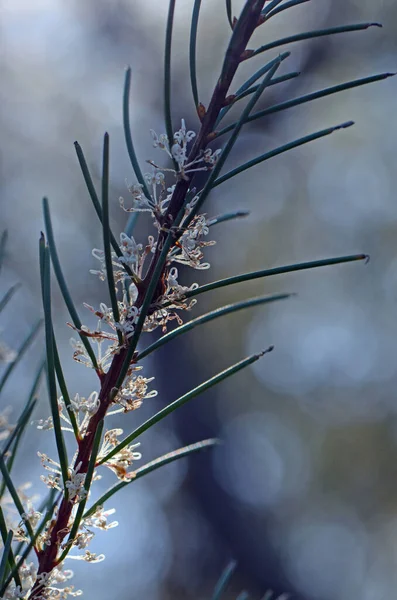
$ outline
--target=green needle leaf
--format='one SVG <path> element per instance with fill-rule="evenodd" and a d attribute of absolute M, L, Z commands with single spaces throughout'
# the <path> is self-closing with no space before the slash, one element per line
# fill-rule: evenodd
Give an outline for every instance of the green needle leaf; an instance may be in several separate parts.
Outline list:
<path fill-rule="evenodd" d="M 165 128 L 169 143 L 170 149 L 172 148 L 174 141 L 174 135 L 172 123 L 171 98 L 171 58 L 172 36 L 173 25 L 175 4 L 175 0 L 169 0 L 169 6 L 166 30 L 165 42 L 164 65 L 164 110 Z M 176 172 L 178 170 L 178 166 L 174 158 L 173 161 Z"/>
<path fill-rule="evenodd" d="M 15 568 L 15 561 L 14 554 L 11 547 L 12 537 L 13 539 L 13 531 L 7 531 L 7 527 L 2 508 L 0 507 L 0 531 L 3 543 L 3 557 L 1 562 L 0 571 L 0 586 L 4 586 L 3 585 L 4 580 L 7 575 L 7 563 L 12 572 Z M 14 578 L 16 586 L 22 586 L 18 571 L 16 571 L 13 576 L 10 577 L 10 582 L 12 578 Z"/>
<path fill-rule="evenodd" d="M 242 112 L 240 117 L 218 160 L 212 170 L 200 194 L 199 199 L 195 205 L 194 209 L 190 213 L 188 217 L 188 222 L 190 222 L 200 209 L 205 200 L 216 182 L 216 178 L 220 172 L 236 141 L 239 134 L 249 115 L 265 89 L 268 85 L 276 71 L 279 67 L 282 61 L 288 57 L 290 53 L 285 53 L 275 60 L 271 68 L 269 69 L 258 88 Z"/>
<path fill-rule="evenodd" d="M 44 235 L 42 234 L 40 241 L 40 267 L 42 287 L 43 303 L 45 326 L 46 352 L 47 362 L 47 374 L 48 390 L 56 443 L 61 470 L 65 496 L 68 497 L 68 489 L 65 483 L 69 480 L 68 469 L 68 459 L 62 431 L 57 396 L 55 372 L 54 345 L 53 328 L 51 312 L 50 264 L 50 253 L 49 248 L 45 243 Z"/>
<path fill-rule="evenodd" d="M 197 85 L 196 56 L 197 31 L 198 25 L 199 15 L 201 4 L 201 0 L 195 0 L 193 8 L 191 24 L 190 35 L 189 54 L 190 76 L 192 90 L 195 106 L 197 108 L 199 104 L 198 90 Z"/>
<path fill-rule="evenodd" d="M 8 231 L 4 230 L 1 236 L 0 241 L 0 272 L 1 272 L 5 256 L 6 250 L 5 251 L 7 241 L 8 239 Z"/>
<path fill-rule="evenodd" d="M 141 309 L 139 317 L 135 327 L 133 335 L 130 339 L 126 355 L 119 374 L 115 387 L 115 389 L 119 389 L 122 384 L 127 373 L 136 348 L 142 331 L 147 314 L 151 304 L 153 295 L 157 286 L 160 277 L 170 248 L 174 241 L 172 231 L 167 236 L 153 272 L 151 275 L 150 280 Z M 184 212 L 184 207 L 182 207 L 174 222 L 174 226 L 178 227 L 183 216 Z"/>
<path fill-rule="evenodd" d="M 64 376 L 60 360 L 56 341 L 55 336 L 53 331 L 53 340 L 54 362 L 55 370 L 59 386 L 68 415 L 76 440 L 79 441 L 80 439 L 80 434 L 76 416 L 74 412 L 71 407 L 70 395 L 69 394 Z"/>
<path fill-rule="evenodd" d="M 34 340 L 38 333 L 43 323 L 41 318 L 33 327 L 31 331 L 22 344 L 18 350 L 15 359 L 9 363 L 0 381 L 0 394 L 8 379 Z"/>
<path fill-rule="evenodd" d="M 137 221 L 139 214 L 139 212 L 132 212 L 129 217 L 124 231 L 127 236 L 132 237 Z"/>
<path fill-rule="evenodd" d="M 1 453 L 1 456 L 4 460 L 14 442 L 14 446 L 7 461 L 7 469 L 10 474 L 11 472 L 20 441 L 28 423 L 30 423 L 31 416 L 37 402 L 37 391 L 40 384 L 41 378 L 45 365 L 45 361 L 42 361 L 40 365 L 30 392 L 28 400 L 25 407 L 22 412 L 14 429 L 8 439 Z M 5 482 L 3 481 L 0 486 L 0 499 L 2 498 L 5 488 Z"/>
<path fill-rule="evenodd" d="M 295 6 L 311 1 L 309 0 L 291 0 L 289 1 L 284 3 L 283 5 L 279 6 L 267 14 L 267 20 L 279 13 L 294 6 Z"/>
<path fill-rule="evenodd" d="M 131 67 L 126 68 L 123 98 L 123 122 L 125 139 L 130 160 L 136 177 L 143 190 L 145 196 L 150 200 L 151 196 L 138 162 L 135 151 L 131 133 L 129 110 L 129 104 L 131 81 Z"/>
<path fill-rule="evenodd" d="M 51 255 L 51 258 L 55 274 L 63 297 L 73 323 L 76 328 L 80 338 L 92 362 L 93 366 L 98 373 L 99 369 L 94 352 L 86 336 L 82 335 L 80 332 L 82 324 L 74 305 L 65 280 L 61 267 L 55 243 L 48 200 L 47 198 L 43 198 L 43 209 L 46 232 Z"/>
<path fill-rule="evenodd" d="M 220 223 L 245 217 L 249 215 L 251 213 L 248 211 L 242 210 L 231 213 L 226 213 L 222 215 L 207 220 L 207 224 L 209 227 Z"/>
<path fill-rule="evenodd" d="M 38 538 L 44 529 L 47 523 L 51 518 L 54 512 L 57 502 L 55 502 L 46 513 L 31 540 L 21 555 L 15 567 L 4 584 L 0 590 L 0 597 L 2 597 L 12 578 L 16 578 L 20 569 L 33 548 Z M 19 548 L 17 554 L 20 552 Z"/>
<path fill-rule="evenodd" d="M 11 560 L 11 553 L 12 551 L 11 546 L 13 535 L 12 529 L 10 530 L 4 540 L 3 537 L 3 553 L 0 564 L 0 585 L 3 583 L 7 570 L 9 564 Z"/>
<path fill-rule="evenodd" d="M 229 24 L 231 28 L 232 29 L 233 29 L 233 25 L 232 8 L 232 1 L 230 0 L 226 0 L 226 11 Z"/>
<path fill-rule="evenodd" d="M 282 2 L 282 0 L 273 0 L 261 11 L 261 15 L 262 15 L 266 16 Z"/>
<path fill-rule="evenodd" d="M 275 71 L 279 66 L 281 62 L 290 56 L 290 52 L 285 52 L 269 62 L 254 73 L 236 92 L 236 98 L 232 104 L 223 108 L 220 112 L 215 125 L 215 129 L 220 122 L 239 99 L 244 97 L 251 86 L 259 79 L 275 67 L 275 69 L 272 74 L 268 79 L 265 86 L 269 88 L 273 80 L 274 82 L 272 75 L 274 75 Z M 257 91 L 259 86 L 258 85 L 253 93 Z"/>
<path fill-rule="evenodd" d="M 190 298 L 212 290 L 243 282 L 270 276 L 321 267 L 363 260 L 368 262 L 369 258 L 367 254 L 359 254 L 330 258 L 314 261 L 292 264 L 285 266 L 251 272 L 227 278 L 203 285 L 197 288 L 184 293 L 183 298 Z M 165 308 L 170 304 L 164 304 L 163 307 Z"/>
<path fill-rule="evenodd" d="M 284 82 L 297 77 L 300 75 L 300 72 L 291 72 L 279 77 L 272 79 L 268 87 Z M 239 101 L 245 97 L 254 93 L 255 93 L 259 86 L 257 85 L 244 90 L 244 91 L 237 95 L 230 107 L 231 109 Z M 232 130 L 236 123 L 233 123 L 228 130 Z M 220 133 L 216 132 L 216 137 L 219 137 Z M 248 118 L 247 121 L 248 122 L 253 119 Z M 220 119 L 216 122 L 219 123 Z M 221 131 L 224 132 L 224 130 Z"/>
<path fill-rule="evenodd" d="M 76 141 L 74 144 L 77 156 L 88 191 L 96 213 L 102 225 L 102 210 L 101 205 L 92 180 L 88 167 L 87 163 L 84 156 L 83 151 L 79 143 Z M 112 246 L 118 257 L 122 256 L 119 245 L 112 232 L 110 230 L 110 237 Z M 126 268 L 127 272 L 130 271 Z"/>
<path fill-rule="evenodd" d="M 17 491 L 14 485 L 4 461 L 3 457 L 0 455 L 0 470 L 2 474 L 6 486 L 17 510 L 21 518 L 24 522 L 28 535 L 32 539 L 34 535 L 30 522 L 27 520 L 25 521 L 23 516 L 26 512 L 20 499 Z"/>
<path fill-rule="evenodd" d="M 133 441 L 157 423 L 192 399 L 203 393 L 214 386 L 260 359 L 265 353 L 269 352 L 274 348 L 270 347 L 266 351 L 252 355 L 222 371 L 215 376 L 207 380 L 198 386 L 182 396 L 158 412 L 141 425 L 130 434 L 114 448 L 104 457 L 100 460 L 98 464 L 102 464 L 108 461 L 125 447 L 132 443 Z"/>
<path fill-rule="evenodd" d="M 219 444 L 219 440 L 215 439 L 208 439 L 184 447 L 164 455 L 152 461 L 141 467 L 134 472 L 134 477 L 129 481 L 124 481 L 117 484 L 110 489 L 85 513 L 83 518 L 86 518 L 93 514 L 99 506 L 103 506 L 106 501 L 121 489 L 144 476 L 157 469 L 170 463 L 212 446 Z"/>
<path fill-rule="evenodd" d="M 118 324 L 120 320 L 116 294 L 116 287 L 114 279 L 112 261 L 110 239 L 109 208 L 109 202 L 108 198 L 109 194 L 109 136 L 106 132 L 104 136 L 103 155 L 102 182 L 102 212 L 103 218 L 102 222 L 103 228 L 103 239 L 105 259 L 106 270 L 109 293 L 115 323 Z M 123 342 L 123 337 L 121 331 L 118 329 L 117 333 L 120 346 Z"/>
<path fill-rule="evenodd" d="M 14 430 L 7 440 L 1 453 L 1 455 L 4 459 L 15 439 L 15 444 L 12 455 L 13 457 L 14 455 L 20 439 L 24 431 L 30 420 L 32 413 L 37 401 L 37 393 L 41 380 L 45 365 L 45 359 L 40 364 L 31 389 L 27 403 L 20 416 Z M 9 464 L 6 465 L 9 472 L 11 469 Z M 0 490 L 0 499 L 3 493 Z"/>
<path fill-rule="evenodd" d="M 319 90 L 319 91 L 307 94 L 294 99 L 282 102 L 255 113 L 247 118 L 247 122 L 250 122 L 268 115 L 299 105 L 306 103 L 319 98 L 325 97 L 332 94 L 382 80 L 395 75 L 395 73 L 383 73 L 381 74 L 372 76 L 351 81 Z M 236 124 L 234 123 L 217 132 L 217 138 L 226 133 L 233 130 Z"/>
<path fill-rule="evenodd" d="M 18 431 L 15 437 L 15 443 L 6 464 L 7 471 L 11 473 L 12 469 L 16 456 L 19 444 L 23 433 L 26 426 L 30 421 L 31 416 L 37 402 L 35 399 L 30 405 L 26 407 L 18 423 L 21 427 L 17 427 Z M 2 498 L 5 490 L 6 485 L 4 479 L 0 485 L 0 499 Z M 3 459 L 6 457 L 6 452 L 4 449 L 1 455 Z"/>
<path fill-rule="evenodd" d="M 371 27 L 382 27 L 382 25 L 378 23 L 364 23 L 360 24 L 348 25 L 324 29 L 311 31 L 286 37 L 264 45 L 258 48 L 251 56 L 255 56 L 261 53 L 280 46 L 309 39 L 325 36 L 349 32 L 356 31 L 365 30 Z"/>
<path fill-rule="evenodd" d="M 142 351 L 138 356 L 139 361 L 163 345 L 169 342 L 178 336 L 183 334 L 198 326 L 223 316 L 246 308 L 250 308 L 261 304 L 265 304 L 289 298 L 294 294 L 290 294 L 285 293 L 259 297 L 227 305 L 209 312 L 178 327 L 164 335 Z"/>
<path fill-rule="evenodd" d="M 236 561 L 232 560 L 227 566 L 223 572 L 215 588 L 214 592 L 212 596 L 212 600 L 221 600 L 222 596 L 226 589 L 236 569 L 237 565 Z"/>
<path fill-rule="evenodd" d="M 20 287 L 20 283 L 18 283 L 11 286 L 11 287 L 6 293 L 0 301 L 0 314 L 12 298 L 17 289 Z"/>
<path fill-rule="evenodd" d="M 298 139 L 272 150 L 257 157 L 232 170 L 215 180 L 212 184 L 213 188 L 246 170 L 264 161 L 295 148 L 320 138 L 331 134 L 336 131 L 347 128 L 355 124 L 352 120 L 339 125 L 322 130 Z"/>
<path fill-rule="evenodd" d="M 82 519 L 88 497 L 96 464 L 96 460 L 103 430 L 104 423 L 103 418 L 99 423 L 96 430 L 91 454 L 87 471 L 84 482 L 84 488 L 87 494 L 86 494 L 85 498 L 80 501 L 68 539 L 65 549 L 58 562 L 62 563 L 71 549 Z"/>

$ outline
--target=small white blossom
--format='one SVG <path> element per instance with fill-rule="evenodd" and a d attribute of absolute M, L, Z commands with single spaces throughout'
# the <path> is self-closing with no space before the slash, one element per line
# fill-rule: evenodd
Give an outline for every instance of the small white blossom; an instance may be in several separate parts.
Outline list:
<path fill-rule="evenodd" d="M 94 553 L 90 553 L 87 549 L 84 555 L 76 556 L 72 556 L 70 555 L 66 557 L 69 559 L 78 560 L 82 560 L 91 563 L 97 563 L 101 562 L 105 559 L 105 555 L 104 554 L 100 554 L 98 555 Z"/>
<path fill-rule="evenodd" d="M 77 414 L 80 412 L 84 414 L 87 414 L 91 417 L 98 411 L 100 403 L 99 402 L 98 394 L 95 390 L 87 398 L 80 396 L 77 392 L 73 400 L 71 398 L 71 402 L 70 406 L 75 414 Z"/>
<path fill-rule="evenodd" d="M 70 478 L 65 484 L 68 489 L 69 495 L 69 499 L 72 500 L 76 499 L 78 501 L 82 500 L 87 496 L 87 492 L 84 488 L 84 483 L 86 475 L 85 473 L 80 473 L 78 472 L 81 467 L 81 461 L 76 467 L 71 469 Z"/>
<path fill-rule="evenodd" d="M 96 510 L 91 516 L 84 519 L 84 525 L 90 527 L 94 527 L 106 531 L 115 527 L 118 526 L 118 521 L 113 521 L 108 524 L 108 517 L 115 513 L 115 509 L 111 509 L 105 510 L 102 506 L 98 506 Z"/>

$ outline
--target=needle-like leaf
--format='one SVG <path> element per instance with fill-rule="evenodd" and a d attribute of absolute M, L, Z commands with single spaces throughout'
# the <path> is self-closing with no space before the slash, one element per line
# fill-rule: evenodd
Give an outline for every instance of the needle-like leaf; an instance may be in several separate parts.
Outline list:
<path fill-rule="evenodd" d="M 212 189 L 222 183 L 248 169 L 262 162 L 295 148 L 331 134 L 338 130 L 345 129 L 355 124 L 352 120 L 339 125 L 322 130 L 295 140 L 263 154 L 228 172 L 224 175 L 215 180 L 212 184 Z"/>
<path fill-rule="evenodd" d="M 0 241 L 0 272 L 1 272 L 5 256 L 5 255 L 6 249 L 5 251 L 7 241 L 8 239 L 8 231 L 4 230 L 1 236 Z"/>
<path fill-rule="evenodd" d="M 80 501 L 67 542 L 64 550 L 58 562 L 63 562 L 73 545 L 73 542 L 79 529 L 81 521 L 82 520 L 92 481 L 96 464 L 96 460 L 103 430 L 104 423 L 103 418 L 98 425 L 95 434 L 92 450 L 84 483 L 84 489 L 86 493 L 85 497 Z"/>
<path fill-rule="evenodd" d="M 0 314 L 12 298 L 14 294 L 20 286 L 20 282 L 10 287 L 10 289 L 8 290 L 0 301 Z"/>
<path fill-rule="evenodd" d="M 195 0 L 193 7 L 190 34 L 189 54 L 190 76 L 193 97 L 196 109 L 199 104 L 199 100 L 197 84 L 196 57 L 197 32 L 199 16 L 201 4 L 201 0 Z"/>
<path fill-rule="evenodd" d="M 207 380 L 162 409 L 146 421 L 136 429 L 123 440 L 104 457 L 98 463 L 103 464 L 109 460 L 124 448 L 130 444 L 146 431 L 192 399 L 203 393 L 209 389 L 260 359 L 265 353 L 271 351 L 273 347 L 269 347 L 266 351 L 252 355 L 237 363 L 229 367 L 215 376 Z"/>
<path fill-rule="evenodd" d="M 286 101 L 277 104 L 255 113 L 251 115 L 247 118 L 247 122 L 251 122 L 262 117 L 279 112 L 286 109 L 299 105 L 346 90 L 382 80 L 395 75 L 395 73 L 384 73 L 372 76 L 351 81 L 341 84 L 333 86 Z M 217 138 L 226 133 L 233 130 L 236 124 L 234 123 L 217 132 L 216 136 Z"/>
<path fill-rule="evenodd" d="M 7 530 L 7 526 L 1 506 L 0 507 L 0 532 L 3 544 L 3 556 L 1 561 L 0 570 L 0 586 L 3 586 L 6 575 L 7 577 L 7 573 L 8 567 L 12 572 L 15 568 L 15 561 L 14 554 L 12 549 L 11 544 L 13 537 L 13 530 Z M 21 586 L 21 582 L 18 571 L 15 571 L 14 575 L 15 585 L 17 586 Z"/>
<path fill-rule="evenodd" d="M 0 597 L 3 597 L 4 592 L 13 578 L 15 578 L 26 559 L 29 555 L 35 544 L 37 540 L 43 531 L 47 523 L 51 518 L 53 514 L 56 507 L 57 502 L 54 502 L 50 509 L 46 513 L 43 518 L 36 530 L 33 537 L 27 545 L 24 551 L 20 554 L 21 549 L 18 549 L 17 553 L 20 557 L 14 568 L 8 577 L 6 581 L 2 586 L 0 590 Z"/>
<path fill-rule="evenodd" d="M 152 301 L 153 296 L 163 269 L 170 248 L 174 240 L 172 232 L 169 232 L 163 246 L 155 267 L 151 275 L 150 280 L 141 309 L 138 320 L 135 326 L 134 332 L 129 342 L 128 349 L 115 386 L 115 389 L 119 389 L 123 382 L 128 370 L 136 348 L 143 328 L 146 317 Z M 174 222 L 174 226 L 179 226 L 182 217 L 184 213 L 184 209 L 183 206 Z"/>
<path fill-rule="evenodd" d="M 9 363 L 0 381 L 0 393 L 12 373 L 21 360 L 25 353 L 33 342 L 37 335 L 43 323 L 41 318 L 34 326 L 18 350 L 15 357 L 13 361 Z"/>
<path fill-rule="evenodd" d="M 232 0 L 226 0 L 226 8 L 227 18 L 231 29 L 233 29 L 233 25 L 232 8 Z"/>
<path fill-rule="evenodd" d="M 258 88 L 243 110 L 237 123 L 223 150 L 211 172 L 199 196 L 199 198 L 189 215 L 187 221 L 184 225 L 190 222 L 200 209 L 211 190 L 217 177 L 220 172 L 234 145 L 242 128 L 255 105 L 268 85 L 276 71 L 279 67 L 282 61 L 288 57 L 290 53 L 286 53 L 277 58 L 264 77 Z"/>
<path fill-rule="evenodd" d="M 4 539 L 3 536 L 3 553 L 0 564 L 0 585 L 2 585 L 4 581 L 7 571 L 8 565 L 10 564 L 11 560 L 12 551 L 11 546 L 13 536 L 13 532 L 14 531 L 10 530 Z"/>
<path fill-rule="evenodd" d="M 249 215 L 251 213 L 248 211 L 244 210 L 240 210 L 232 213 L 226 213 L 210 219 L 206 221 L 207 225 L 210 227 L 217 224 L 232 220 L 243 218 Z"/>
<path fill-rule="evenodd" d="M 285 10 L 290 8 L 310 1 L 311 0 L 288 0 L 290 1 L 286 2 L 280 6 L 275 7 L 270 13 L 267 13 L 267 19 L 265 20 L 268 20 L 275 15 L 280 13 Z"/>
<path fill-rule="evenodd" d="M 94 352 L 86 336 L 81 334 L 82 323 L 79 317 L 68 289 L 61 267 L 55 243 L 48 200 L 47 198 L 43 198 L 43 210 L 46 232 L 53 266 L 60 290 L 63 297 L 73 323 L 88 354 L 96 371 L 99 369 Z"/>
<path fill-rule="evenodd" d="M 116 287 L 113 274 L 113 269 L 111 252 L 110 235 L 109 210 L 109 136 L 106 132 L 104 136 L 103 155 L 102 178 L 102 214 L 103 238 L 105 261 L 107 280 L 114 321 L 119 325 L 120 318 L 116 294 Z M 117 330 L 118 339 L 120 344 L 124 343 L 121 331 Z"/>
<path fill-rule="evenodd" d="M 90 197 L 93 204 L 94 209 L 102 225 L 102 210 L 100 202 L 93 183 L 83 151 L 79 143 L 76 141 L 74 144 L 77 156 L 82 172 Z M 122 253 L 120 249 L 119 245 L 111 230 L 110 233 L 110 239 L 113 249 L 118 257 L 122 256 Z M 131 275 L 131 273 L 127 267 L 125 267 L 126 271 Z M 135 216 L 136 212 L 132 215 Z M 131 235 L 130 233 L 127 235 Z"/>
<path fill-rule="evenodd" d="M 255 50 L 251 56 L 255 56 L 269 50 L 283 45 L 320 37 L 337 34 L 349 32 L 365 30 L 371 27 L 381 27 L 382 25 L 378 23 L 372 22 L 370 23 L 366 23 L 334 27 L 321 30 L 316 30 L 294 35 L 277 40 L 264 45 Z"/>
<path fill-rule="evenodd" d="M 137 221 L 139 214 L 139 212 L 132 212 L 129 217 L 126 225 L 124 231 L 127 236 L 132 237 Z"/>
<path fill-rule="evenodd" d="M 43 304 L 45 327 L 46 350 L 47 364 L 47 375 L 48 389 L 54 432 L 61 471 L 65 496 L 68 497 L 68 489 L 65 483 L 69 480 L 68 469 L 68 459 L 62 431 L 57 397 L 53 335 L 53 328 L 51 310 L 50 266 L 50 250 L 45 241 L 43 233 L 40 239 L 40 268 L 42 287 Z"/>
<path fill-rule="evenodd" d="M 11 473 L 12 469 L 16 456 L 19 444 L 24 431 L 26 426 L 30 421 L 31 416 L 37 402 L 35 399 L 30 405 L 26 406 L 20 419 L 18 423 L 19 427 L 18 432 L 15 436 L 15 442 L 11 452 L 9 454 L 7 461 L 6 466 L 8 473 Z M 4 479 L 0 485 L 0 499 L 2 498 L 5 490 L 6 485 Z M 5 459 L 6 455 L 5 449 L 1 454 L 2 458 Z"/>
<path fill-rule="evenodd" d="M 16 508 L 21 518 L 24 522 L 28 535 L 32 539 L 34 534 L 32 527 L 29 521 L 24 519 L 24 516 L 26 513 L 16 488 L 11 478 L 3 458 L 0 454 L 0 470 L 2 474 L 5 484 L 8 490 Z"/>
<path fill-rule="evenodd" d="M 8 454 L 9 455 L 6 466 L 9 473 L 11 472 L 21 438 L 27 426 L 30 422 L 31 416 L 37 402 L 37 391 L 40 384 L 41 378 L 45 365 L 45 361 L 42 361 L 37 372 L 26 404 L 11 435 L 7 439 L 3 449 L 2 448 L 1 456 L 4 460 Z M 5 488 L 5 481 L 3 480 L 0 486 L 0 499 L 2 498 Z M 12 446 L 12 451 L 9 450 Z"/>
<path fill-rule="evenodd" d="M 121 489 L 153 471 L 165 465 L 207 448 L 218 444 L 220 440 L 214 439 L 207 439 L 181 448 L 172 452 L 166 454 L 144 465 L 135 471 L 132 478 L 128 481 L 124 481 L 117 484 L 111 488 L 97 500 L 91 508 L 84 514 L 84 518 L 88 517 L 94 513 L 99 506 L 103 506 L 106 501 Z"/>
<path fill-rule="evenodd" d="M 79 441 L 80 439 L 79 427 L 78 426 L 76 416 L 74 412 L 71 407 L 70 395 L 69 394 L 64 376 L 60 360 L 56 341 L 55 336 L 53 331 L 53 342 L 54 362 L 55 370 L 59 387 L 72 427 L 76 440 Z"/>
<path fill-rule="evenodd" d="M 212 290 L 238 283 L 281 274 L 315 268 L 363 260 L 368 262 L 369 258 L 367 254 L 358 254 L 339 257 L 330 258 L 314 261 L 299 263 L 241 274 L 206 284 L 192 290 L 188 291 L 183 294 L 183 298 L 190 298 Z M 167 303 L 162 306 L 167 308 Z"/>
<path fill-rule="evenodd" d="M 275 10 L 278 5 L 284 0 L 272 0 L 272 1 L 268 3 L 266 7 L 261 11 L 261 15 L 264 16 L 268 15 L 274 8 Z"/>
<path fill-rule="evenodd" d="M 236 569 L 237 565 L 236 561 L 232 560 L 226 567 L 223 572 L 215 588 L 212 596 L 212 600 L 221 600 L 222 596 L 226 589 Z"/>
<path fill-rule="evenodd" d="M 126 145 L 130 160 L 132 166 L 136 177 L 143 190 L 145 196 L 149 199 L 151 198 L 150 193 L 144 178 L 137 159 L 131 133 L 129 110 L 129 104 L 131 81 L 131 66 L 126 69 L 125 77 L 123 99 L 123 122 Z"/>
<path fill-rule="evenodd" d="M 251 86 L 273 68 L 277 69 L 282 61 L 290 56 L 290 52 L 285 52 L 270 61 L 258 70 L 250 77 L 246 80 L 244 84 L 239 87 L 235 94 L 236 98 L 233 103 L 223 108 L 220 112 L 217 121 L 216 119 L 215 129 L 228 112 L 234 105 L 237 100 L 242 98 Z M 266 87 L 270 87 L 273 82 L 273 85 L 275 80 L 272 75 L 266 82 Z M 257 92 L 258 86 L 253 93 Z M 275 71 L 271 74 L 274 75 Z"/>
<path fill-rule="evenodd" d="M 267 87 L 270 87 L 297 77 L 302 73 L 298 72 L 291 72 L 282 76 L 273 78 Z M 255 93 L 259 86 L 257 85 L 246 89 L 237 95 L 230 107 L 231 108 L 236 105 L 237 102 L 241 100 L 245 97 L 254 93 Z M 229 129 L 230 130 L 235 126 L 235 122 Z M 217 137 L 219 137 L 218 131 L 217 133 Z M 218 118 L 218 123 L 220 121 Z M 246 120 L 249 121 L 250 119 Z"/>
<path fill-rule="evenodd" d="M 169 0 L 169 8 L 166 28 L 164 60 L 164 116 L 166 133 L 168 138 L 170 149 L 172 148 L 174 141 L 174 132 L 172 124 L 171 95 L 171 58 L 172 38 L 175 4 L 175 0 Z M 178 171 L 178 165 L 173 157 L 174 168 Z"/>
<path fill-rule="evenodd" d="M 236 312 L 244 309 L 285 299 L 290 297 L 294 294 L 281 293 L 283 294 L 278 294 L 254 298 L 239 302 L 227 305 L 209 312 L 186 323 L 178 327 L 161 337 L 146 348 L 137 356 L 139 361 L 163 345 L 171 341 L 177 337 L 198 326 L 228 314 Z"/>

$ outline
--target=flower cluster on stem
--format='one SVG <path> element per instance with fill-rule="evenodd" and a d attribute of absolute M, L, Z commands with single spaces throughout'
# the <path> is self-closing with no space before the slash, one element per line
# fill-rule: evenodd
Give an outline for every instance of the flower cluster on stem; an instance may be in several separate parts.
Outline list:
<path fill-rule="evenodd" d="M 117 311 L 113 302 L 110 307 L 102 301 L 97 308 L 86 304 L 87 309 L 98 318 L 96 329 L 72 326 L 80 335 L 96 345 L 97 371 L 101 388 L 85 398 L 76 393 L 73 399 L 58 398 L 58 407 L 63 429 L 75 437 L 76 450 L 68 469 L 66 481 L 60 464 L 44 454 L 39 454 L 47 474 L 42 478 L 50 490 L 57 490 L 58 498 L 53 515 L 33 543 L 39 565 L 35 568 L 25 562 L 20 573 L 27 572 L 20 590 L 12 580 L 5 593 L 4 598 L 59 599 L 80 594 L 68 585 L 62 586 L 71 578 L 71 571 L 63 569 L 63 562 L 70 550 L 78 553 L 70 557 L 97 563 L 104 555 L 94 555 L 87 549 L 96 529 L 108 530 L 118 524 L 107 520 L 113 511 L 97 507 L 94 513 L 84 517 L 81 509 L 89 499 L 91 483 L 100 477 L 95 468 L 108 467 L 120 481 L 130 481 L 134 476 L 134 463 L 142 458 L 137 443 L 125 445 L 116 453 L 122 429 L 105 429 L 102 444 L 93 455 L 95 436 L 105 420 L 115 413 L 136 410 L 146 400 L 158 393 L 148 388 L 154 377 L 142 377 L 135 350 L 140 333 L 150 332 L 160 327 L 165 332 L 170 321 L 182 322 L 181 314 L 194 306 L 195 300 L 187 301 L 185 294 L 198 285 L 185 286 L 179 282 L 178 266 L 202 270 L 211 266 L 204 259 L 204 250 L 215 243 L 207 240 L 211 222 L 204 214 L 198 214 L 200 195 L 195 186 L 196 173 L 210 174 L 220 157 L 221 150 L 208 148 L 221 109 L 228 104 L 227 94 L 237 68 L 244 58 L 247 44 L 253 32 L 264 21 L 260 19 L 265 0 L 250 0 L 236 23 L 221 73 L 207 109 L 200 105 L 197 109 L 202 124 L 198 133 L 188 129 L 184 119 L 172 139 L 151 131 L 154 147 L 163 151 L 167 160 L 172 159 L 174 168 L 163 168 L 150 159 L 151 172 L 144 175 L 144 180 L 129 186 L 130 200 L 120 199 L 120 207 L 127 212 L 147 212 L 153 220 L 155 235 L 148 236 L 146 244 L 123 232 L 120 236 L 119 251 L 111 254 L 112 276 L 117 298 Z M 105 282 L 109 277 L 109 268 L 105 251 L 94 248 L 93 253 L 100 266 L 92 272 Z M 86 366 L 94 367 L 85 345 L 79 340 L 73 340 L 73 358 Z M 25 515 L 34 530 L 41 515 L 32 509 Z M 55 426 L 51 417 L 38 423 L 39 429 L 48 430 Z M 119 377 L 124 371 L 126 375 L 120 386 Z M 167 246 L 165 259 L 161 256 Z M 124 363 L 131 355 L 131 362 Z"/>

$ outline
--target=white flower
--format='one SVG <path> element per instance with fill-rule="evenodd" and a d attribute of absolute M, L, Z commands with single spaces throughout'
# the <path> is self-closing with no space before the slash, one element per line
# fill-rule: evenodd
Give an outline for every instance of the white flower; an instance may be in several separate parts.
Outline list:
<path fill-rule="evenodd" d="M 87 549 L 84 555 L 76 556 L 70 556 L 72 555 L 67 556 L 68 559 L 79 560 L 81 560 L 92 563 L 97 563 L 101 562 L 105 559 L 105 555 L 104 554 L 100 554 L 98 555 L 94 553 L 90 553 Z"/>
<path fill-rule="evenodd" d="M 161 134 L 159 137 L 157 134 L 153 129 L 150 129 L 150 132 L 153 139 L 153 147 L 155 148 L 159 147 L 159 148 L 168 152 L 169 143 L 168 138 L 166 134 Z"/>
<path fill-rule="evenodd" d="M 91 418 L 98 410 L 100 405 L 100 403 L 97 391 L 93 391 L 88 398 L 82 397 L 77 392 L 73 400 L 71 398 L 71 402 L 70 406 L 75 414 L 77 414 L 80 412 L 84 414 L 88 414 Z"/>
<path fill-rule="evenodd" d="M 94 527 L 103 530 L 108 530 L 118 526 L 118 522 L 114 521 L 108 524 L 108 517 L 115 513 L 115 509 L 111 509 L 105 510 L 102 506 L 98 506 L 94 514 L 84 520 L 84 525 L 88 527 Z"/>
<path fill-rule="evenodd" d="M 181 118 L 181 129 L 178 131 L 174 133 L 174 140 L 180 145 L 184 147 L 186 146 L 186 144 L 190 142 L 196 135 L 194 131 L 187 131 L 186 129 L 185 120 Z"/>
<path fill-rule="evenodd" d="M 78 473 L 82 463 L 80 462 L 75 468 L 71 469 L 70 479 L 65 484 L 68 489 L 69 493 L 69 499 L 72 500 L 76 498 L 79 501 L 83 499 L 87 496 L 87 491 L 83 488 L 86 475 L 85 473 Z"/>
<path fill-rule="evenodd" d="M 181 169 L 186 161 L 187 157 L 186 156 L 186 149 L 182 147 L 178 144 L 174 144 L 171 150 L 173 158 L 175 159 L 178 164 L 180 169 Z"/>

